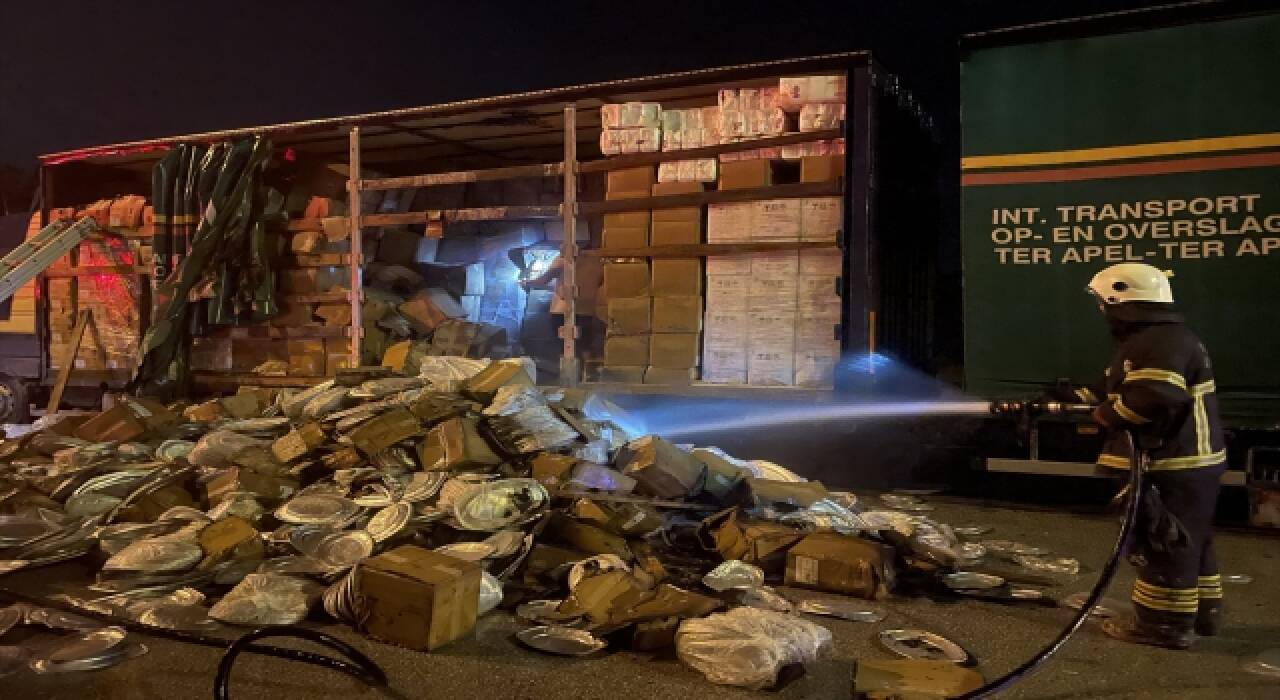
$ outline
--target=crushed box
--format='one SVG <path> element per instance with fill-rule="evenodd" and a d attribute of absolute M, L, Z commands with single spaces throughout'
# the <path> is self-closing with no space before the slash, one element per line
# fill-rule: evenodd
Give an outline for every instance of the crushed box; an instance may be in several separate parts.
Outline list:
<path fill-rule="evenodd" d="M 355 587 L 365 606 L 367 614 L 361 626 L 362 630 L 376 639 L 419 651 L 433 650 L 469 634 L 474 627 L 477 616 L 482 569 L 479 565 L 412 545 L 404 545 L 359 563 L 355 575 Z"/>

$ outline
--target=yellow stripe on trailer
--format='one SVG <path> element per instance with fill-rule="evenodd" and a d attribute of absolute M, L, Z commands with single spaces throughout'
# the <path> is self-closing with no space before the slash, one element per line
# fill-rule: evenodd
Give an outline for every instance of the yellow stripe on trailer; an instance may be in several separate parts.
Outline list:
<path fill-rule="evenodd" d="M 962 157 L 962 170 L 1073 164 L 1119 160 L 1207 153 L 1280 146 L 1280 132 L 1193 139 L 1080 149 Z"/>

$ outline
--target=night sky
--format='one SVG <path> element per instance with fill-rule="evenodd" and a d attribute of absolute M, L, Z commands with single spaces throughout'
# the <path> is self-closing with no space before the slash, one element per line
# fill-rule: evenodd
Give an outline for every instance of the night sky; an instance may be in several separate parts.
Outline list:
<path fill-rule="evenodd" d="M 464 2 L 229 0 L 215 3 L 136 0 L 121 3 L 14 0 L 0 5 L 0 163 L 31 168 L 36 154 L 103 143 L 346 114 L 683 69 L 846 50 L 870 48 L 918 94 L 935 115 L 949 144 L 958 140 L 957 38 L 962 32 L 1155 3 L 1088 0 L 1049 3 L 1001 0 L 864 0 L 648 3 L 644 2 Z"/>

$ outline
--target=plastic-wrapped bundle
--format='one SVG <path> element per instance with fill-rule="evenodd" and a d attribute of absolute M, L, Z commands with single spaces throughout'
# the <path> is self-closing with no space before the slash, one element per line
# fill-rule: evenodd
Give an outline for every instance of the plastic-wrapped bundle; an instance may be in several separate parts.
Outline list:
<path fill-rule="evenodd" d="M 753 608 L 737 608 L 728 612 L 683 622 L 678 630 L 676 640 L 677 654 L 681 661 L 700 672 L 713 683 L 759 689 L 775 685 L 779 670 L 790 664 L 810 664 L 831 646 L 832 635 L 827 629 L 803 619 L 787 614 Z"/>

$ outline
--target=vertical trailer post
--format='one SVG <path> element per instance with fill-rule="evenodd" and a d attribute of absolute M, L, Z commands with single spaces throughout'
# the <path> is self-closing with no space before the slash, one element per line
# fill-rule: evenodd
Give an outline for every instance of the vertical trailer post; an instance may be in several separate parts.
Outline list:
<path fill-rule="evenodd" d="M 564 235 L 560 255 L 563 266 L 559 293 L 565 302 L 564 321 L 559 334 L 563 342 L 563 352 L 560 362 L 560 384 L 564 386 L 576 386 L 580 378 L 580 366 L 577 356 L 576 340 L 578 336 L 576 313 L 578 291 L 576 281 L 576 262 L 578 249 L 576 243 L 576 225 L 578 209 L 577 194 L 577 177 L 578 171 L 577 146 L 576 108 L 573 103 L 564 106 L 564 127 L 563 202 L 561 207 Z"/>
<path fill-rule="evenodd" d="M 361 362 L 362 328 L 361 308 L 362 300 L 362 264 L 363 266 L 361 219 L 361 160 L 360 127 L 352 126 L 349 133 L 349 175 L 348 180 L 349 208 L 348 219 L 350 242 L 350 281 L 349 300 L 351 307 L 350 350 L 351 356 L 349 362 L 351 366 L 359 366 Z"/>
<path fill-rule="evenodd" d="M 863 59 L 849 67 L 847 77 L 845 134 L 846 152 L 845 165 L 844 258 L 842 338 L 842 350 L 847 353 L 869 352 L 876 308 L 873 228 L 873 207 L 875 196 L 876 89 L 873 68 L 869 60 Z M 874 358 L 868 358 L 868 363 L 874 364 Z"/>
<path fill-rule="evenodd" d="M 48 278 L 42 273 L 37 277 L 36 284 L 35 323 L 34 328 L 39 346 L 39 365 L 37 378 L 42 384 L 47 376 L 50 363 L 49 349 L 51 340 L 48 318 L 50 308 Z M 48 225 L 51 217 L 51 208 L 49 204 L 47 164 L 41 163 L 38 172 L 38 186 L 40 229 Z"/>

